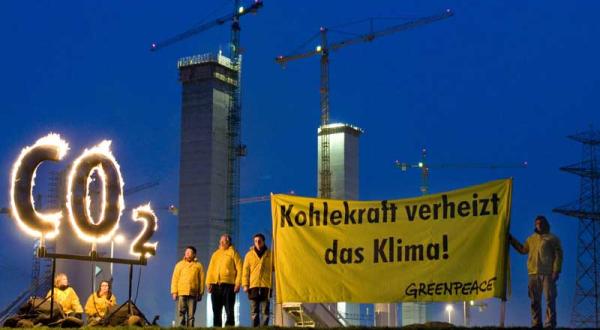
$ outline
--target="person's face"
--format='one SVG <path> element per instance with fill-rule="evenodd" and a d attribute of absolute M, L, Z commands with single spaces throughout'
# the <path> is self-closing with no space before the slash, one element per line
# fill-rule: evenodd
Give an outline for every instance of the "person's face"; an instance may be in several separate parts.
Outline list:
<path fill-rule="evenodd" d="M 100 294 L 108 294 L 109 286 L 110 285 L 106 282 L 102 282 L 100 286 Z"/>
<path fill-rule="evenodd" d="M 255 248 L 259 250 L 263 248 L 265 244 L 263 239 L 260 237 L 254 237 L 254 244 Z"/>
<path fill-rule="evenodd" d="M 219 243 L 219 247 L 222 249 L 227 249 L 230 245 L 230 243 L 226 236 L 221 236 Z"/>
<path fill-rule="evenodd" d="M 184 254 L 184 258 L 187 260 L 192 260 L 194 258 L 194 254 L 193 250 L 189 249 L 186 249 Z"/>
<path fill-rule="evenodd" d="M 68 286 L 68 279 L 66 275 L 59 278 L 59 286 Z"/>
<path fill-rule="evenodd" d="M 535 227 L 536 231 L 541 232 L 542 230 L 542 220 L 538 219 L 536 219 L 535 222 Z"/>

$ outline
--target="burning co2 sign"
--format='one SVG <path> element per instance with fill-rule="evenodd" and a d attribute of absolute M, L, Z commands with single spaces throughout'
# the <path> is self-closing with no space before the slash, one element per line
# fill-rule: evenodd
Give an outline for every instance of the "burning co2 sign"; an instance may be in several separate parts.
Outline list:
<path fill-rule="evenodd" d="M 110 149 L 110 141 L 105 140 L 90 149 L 86 149 L 72 164 L 68 176 L 66 203 L 70 224 L 81 240 L 92 244 L 92 252 L 96 251 L 96 244 L 110 241 L 118 228 L 121 215 L 125 207 L 123 195 L 124 182 L 120 172 L 120 168 Z M 36 210 L 32 193 L 37 169 L 45 161 L 57 162 L 63 159 L 69 150 L 68 143 L 57 134 L 52 133 L 36 141 L 33 145 L 24 148 L 14 164 L 11 179 L 11 209 L 13 217 L 21 229 L 30 235 L 39 238 L 43 247 L 46 238 L 50 239 L 56 237 L 59 233 L 58 227 L 64 216 L 63 212 L 41 213 Z M 157 243 L 148 243 L 157 228 L 157 218 L 149 204 L 133 209 L 132 219 L 143 223 L 143 230 L 132 243 L 130 253 L 136 256 L 146 258 L 156 254 Z M 89 187 L 95 172 L 102 182 L 100 216 L 95 220 L 90 209 L 91 201 Z"/>

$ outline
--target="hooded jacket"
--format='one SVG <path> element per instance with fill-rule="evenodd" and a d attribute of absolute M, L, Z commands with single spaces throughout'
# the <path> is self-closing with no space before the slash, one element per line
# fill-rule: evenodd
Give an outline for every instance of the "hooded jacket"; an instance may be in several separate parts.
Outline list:
<path fill-rule="evenodd" d="M 521 254 L 528 254 L 527 264 L 528 274 L 533 275 L 550 275 L 553 273 L 560 273 L 562 269 L 563 252 L 560 240 L 554 235 L 550 233 L 550 226 L 546 219 L 541 219 L 541 230 L 529 236 L 520 250 Z"/>
<path fill-rule="evenodd" d="M 97 293 L 92 293 L 88 299 L 85 306 L 85 312 L 88 317 L 99 317 L 101 318 L 105 316 L 108 311 L 110 307 L 115 306 L 117 303 L 116 298 L 114 294 L 112 294 L 110 300 L 105 296 L 98 296 Z"/>
<path fill-rule="evenodd" d="M 184 258 L 176 264 L 173 272 L 171 284 L 171 293 L 180 296 L 202 296 L 204 292 L 204 272 L 202 264 L 195 259 L 192 261 L 188 261 Z"/>
<path fill-rule="evenodd" d="M 54 287 L 54 298 L 55 302 L 59 304 L 65 314 L 76 313 L 83 313 L 83 309 L 81 305 L 80 301 L 75 291 L 72 287 L 68 287 L 62 291 L 60 288 Z M 47 297 L 51 297 L 52 290 L 50 290 L 47 295 Z"/>
<path fill-rule="evenodd" d="M 239 253 L 235 250 L 233 246 L 229 246 L 226 250 L 219 248 L 212 254 L 207 272 L 207 276 L 206 281 L 207 285 L 212 284 L 222 284 L 220 283 L 228 284 L 241 285 L 242 271 L 242 262 Z"/>
<path fill-rule="evenodd" d="M 252 288 L 272 288 L 272 274 L 273 268 L 271 251 L 265 247 L 266 250 L 263 255 L 259 257 L 253 245 L 246 254 L 244 259 L 242 279 L 242 286 Z"/>

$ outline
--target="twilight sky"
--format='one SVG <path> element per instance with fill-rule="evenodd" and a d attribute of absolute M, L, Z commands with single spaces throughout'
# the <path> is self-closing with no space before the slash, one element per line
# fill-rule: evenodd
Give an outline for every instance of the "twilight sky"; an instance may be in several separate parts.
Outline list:
<path fill-rule="evenodd" d="M 440 192 L 504 177 L 514 177 L 512 233 L 522 241 L 532 232 L 534 215 L 547 214 L 553 230 L 561 238 L 565 252 L 563 273 L 559 283 L 558 326 L 569 325 L 575 284 L 576 220 L 552 213 L 551 209 L 578 198 L 579 178 L 559 172 L 558 167 L 578 162 L 581 157 L 581 146 L 565 136 L 600 124 L 598 91 L 600 86 L 599 1 L 393 1 L 267 1 L 259 14 L 242 18 L 243 72 L 243 142 L 248 145 L 248 155 L 242 162 L 241 196 L 245 197 L 292 190 L 305 196 L 316 195 L 317 127 L 319 123 L 319 63 L 316 57 L 290 63 L 284 71 L 274 61 L 275 56 L 293 51 L 322 26 L 333 26 L 368 17 L 420 17 L 453 8 L 455 17 L 335 52 L 330 56 L 331 121 L 347 122 L 365 129 L 360 146 L 360 199 L 393 199 L 419 195 L 420 173 L 397 171 L 393 161 L 419 162 L 421 148 L 428 148 L 430 163 L 529 163 L 528 169 L 432 169 L 430 178 L 431 192 Z M 68 163 L 85 148 L 106 138 L 113 139 L 113 150 L 121 166 L 126 185 L 131 186 L 158 179 L 162 184 L 125 200 L 129 205 L 148 201 L 160 208 L 178 201 L 180 94 L 176 64 L 178 57 L 227 49 L 229 26 L 218 27 L 155 53 L 148 52 L 150 43 L 173 35 L 207 19 L 219 17 L 231 10 L 231 0 L 189 1 L 24 1 L 0 1 L 2 51 L 0 55 L 1 132 L 0 157 L 0 199 L 7 207 L 10 168 L 20 149 L 49 132 L 60 133 L 72 144 Z M 160 314 L 163 325 L 170 324 L 173 309 L 168 296 L 169 271 L 179 257 L 175 255 L 176 217 L 160 210 L 159 253 L 143 271 L 139 300 L 149 315 Z M 1 216 L 0 229 L 6 237 L 0 241 L 0 307 L 8 304 L 29 282 L 32 239 L 19 232 L 8 216 Z M 525 258 L 512 252 L 513 295 L 508 303 L 507 325 L 529 325 Z M 269 203 L 242 206 L 242 234 L 248 238 L 239 250 L 246 251 L 252 232 L 270 231 Z M 486 310 L 472 314 L 475 325 L 498 324 L 498 302 L 491 300 Z M 37 189 L 44 195 L 47 189 L 44 173 L 57 167 L 42 168 Z M 116 293 L 125 296 L 126 267 L 116 269 L 124 285 Z M 434 307 L 433 317 L 440 320 L 446 318 L 440 305 Z M 356 33 L 369 29 L 367 25 L 346 27 L 346 31 Z M 388 19 L 375 28 L 403 22 Z M 331 41 L 348 36 L 331 33 Z"/>

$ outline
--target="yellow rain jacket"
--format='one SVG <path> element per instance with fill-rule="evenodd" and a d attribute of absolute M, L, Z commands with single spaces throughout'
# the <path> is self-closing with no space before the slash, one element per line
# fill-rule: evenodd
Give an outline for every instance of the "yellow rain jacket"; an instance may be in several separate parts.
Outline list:
<path fill-rule="evenodd" d="M 54 301 L 60 305 L 62 309 L 65 314 L 69 314 L 74 312 L 77 313 L 83 313 L 83 309 L 81 305 L 80 301 L 75 291 L 72 287 L 68 287 L 64 290 L 54 287 Z M 52 290 L 50 290 L 47 295 L 47 297 L 50 297 Z"/>
<path fill-rule="evenodd" d="M 549 233 L 538 234 L 537 232 L 528 237 L 523 247 L 528 256 L 527 264 L 528 274 L 550 275 L 553 273 L 560 273 L 562 268 L 563 252 L 560 241 L 557 237 Z"/>
<path fill-rule="evenodd" d="M 117 304 L 115 295 L 113 294 L 109 300 L 104 296 L 98 297 L 97 293 L 92 293 L 89 297 L 86 303 L 85 308 L 85 312 L 88 317 L 99 317 L 101 318 L 105 316 L 108 311 L 110 307 L 114 306 Z"/>
<path fill-rule="evenodd" d="M 173 272 L 171 286 L 171 293 L 180 296 L 202 296 L 204 292 L 204 272 L 202 264 L 196 260 L 189 262 L 183 259 L 176 264 Z"/>
<path fill-rule="evenodd" d="M 218 249 L 212 254 L 207 273 L 207 278 L 206 280 L 207 284 L 219 284 L 224 283 L 228 284 L 241 285 L 242 271 L 242 262 L 239 253 L 235 250 L 233 246 L 231 246 L 225 250 Z"/>
<path fill-rule="evenodd" d="M 246 254 L 244 259 L 242 279 L 242 286 L 252 288 L 258 287 L 265 288 L 272 288 L 272 275 L 273 267 L 271 251 L 268 248 L 261 257 L 259 257 L 254 247 L 251 247 L 249 251 Z"/>

